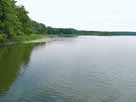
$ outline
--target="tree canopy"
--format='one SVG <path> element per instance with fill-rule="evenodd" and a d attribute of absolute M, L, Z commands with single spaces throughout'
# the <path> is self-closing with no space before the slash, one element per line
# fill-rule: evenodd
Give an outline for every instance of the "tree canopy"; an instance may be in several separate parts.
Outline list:
<path fill-rule="evenodd" d="M 28 12 L 26 11 L 24 6 L 20 5 L 21 6 L 16 5 L 16 1 L 14 0 L 0 0 L 0 34 L 2 34 L 8 37 L 9 38 L 20 35 L 28 35 L 32 33 L 46 33 L 46 27 L 45 25 L 32 20 L 31 19 L 28 15 Z"/>

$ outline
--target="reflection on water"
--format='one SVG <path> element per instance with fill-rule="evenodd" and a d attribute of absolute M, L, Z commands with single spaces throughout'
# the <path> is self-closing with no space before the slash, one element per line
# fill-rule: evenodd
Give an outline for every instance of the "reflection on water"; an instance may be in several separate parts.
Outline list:
<path fill-rule="evenodd" d="M 79 37 L 60 38 L 50 43 L 44 44 L 31 44 L 13 45 L 0 47 L 0 102 L 135 102 L 136 100 L 136 37 L 122 36 L 107 36 L 109 37 L 101 36 L 102 37 L 94 36 L 81 36 Z"/>
<path fill-rule="evenodd" d="M 1 46 L 0 49 L 0 94 L 1 94 L 7 90 L 9 90 L 10 87 L 16 79 L 19 74 L 21 74 L 24 69 L 22 68 L 26 68 L 26 67 L 28 64 L 30 59 L 31 53 L 33 49 L 36 46 L 33 44 L 23 44 L 19 45 L 13 45 Z"/>

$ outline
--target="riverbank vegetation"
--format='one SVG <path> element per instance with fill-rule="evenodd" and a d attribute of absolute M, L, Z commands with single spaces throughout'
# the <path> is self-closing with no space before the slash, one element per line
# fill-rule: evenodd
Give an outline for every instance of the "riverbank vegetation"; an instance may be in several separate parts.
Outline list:
<path fill-rule="evenodd" d="M 86 31 L 78 30 L 71 28 L 61 28 L 45 27 L 47 26 L 43 24 L 33 20 L 28 16 L 28 11 L 26 11 L 25 7 L 21 5 L 16 5 L 16 1 L 14 0 L 0 0 L 0 41 L 2 41 L 2 42 L 10 39 L 19 40 L 29 40 L 39 38 L 41 38 L 43 34 L 44 35 L 48 34 L 49 35 L 83 35 L 136 35 L 136 33 L 134 32 L 106 32 Z M 38 35 L 33 35 L 36 34 Z"/>
<path fill-rule="evenodd" d="M 44 24 L 40 23 L 37 22 L 32 20 L 28 15 L 28 13 L 25 9 L 24 6 L 20 5 L 16 5 L 16 1 L 14 0 L 0 0 L 0 41 L 3 41 L 7 39 L 18 39 L 16 38 L 23 39 L 27 37 L 25 36 L 27 36 L 33 39 L 32 37 L 39 37 L 37 36 L 33 36 L 30 34 L 45 34 L 47 33 L 46 26 Z M 41 35 L 40 36 L 41 38 Z"/>

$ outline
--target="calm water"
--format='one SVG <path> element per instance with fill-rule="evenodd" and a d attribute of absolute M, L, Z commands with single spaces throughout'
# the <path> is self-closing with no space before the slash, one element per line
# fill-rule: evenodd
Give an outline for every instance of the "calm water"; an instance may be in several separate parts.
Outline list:
<path fill-rule="evenodd" d="M 122 36 L 106 36 L 108 37 L 100 36 L 102 37 L 94 36 L 91 37 L 87 36 L 78 36 L 80 37 L 66 38 L 59 38 L 55 41 L 48 43 L 44 44 L 29 44 L 15 45 L 1 46 L 0 49 L 0 102 L 136 102 L 136 37 Z"/>

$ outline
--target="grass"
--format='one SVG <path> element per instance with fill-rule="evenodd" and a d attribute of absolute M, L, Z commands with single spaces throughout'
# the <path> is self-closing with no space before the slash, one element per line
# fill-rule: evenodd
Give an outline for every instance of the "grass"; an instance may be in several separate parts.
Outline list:
<path fill-rule="evenodd" d="M 39 34 L 32 34 L 30 35 L 17 36 L 11 39 L 10 40 L 10 41 L 21 42 L 35 40 L 45 38 L 49 37 L 47 35 Z"/>
<path fill-rule="evenodd" d="M 3 38 L 6 38 L 2 36 L 0 36 L 0 45 L 5 45 L 5 44 L 16 44 L 16 43 L 23 43 L 23 42 L 27 42 L 27 41 L 33 41 L 33 40 L 44 39 L 44 38 L 48 38 L 48 35 L 47 34 L 30 34 L 30 35 L 22 35 L 22 36 L 20 35 L 20 36 L 15 36 L 16 37 L 10 38 L 10 39 L 3 39 Z M 1 40 L 2 39 L 2 40 Z"/>

